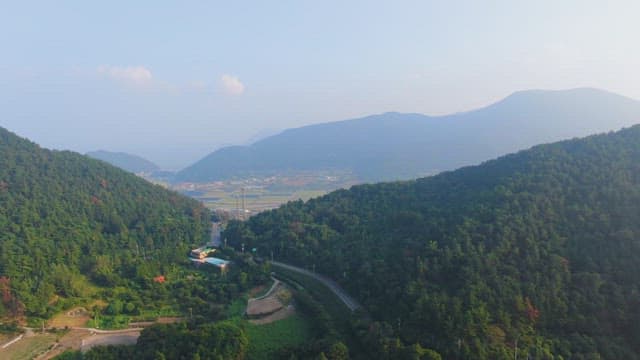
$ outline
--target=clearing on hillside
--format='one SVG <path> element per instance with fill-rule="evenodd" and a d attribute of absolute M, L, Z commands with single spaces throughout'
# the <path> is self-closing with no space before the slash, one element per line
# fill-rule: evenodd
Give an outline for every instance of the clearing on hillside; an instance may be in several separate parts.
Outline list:
<path fill-rule="evenodd" d="M 13 359 L 11 360 L 33 359 L 38 357 L 45 353 L 50 349 L 54 347 L 56 341 L 57 335 L 48 333 L 42 334 L 37 334 L 33 333 L 28 335 L 26 333 L 23 338 L 4 349 L 0 349 L 0 359 Z"/>
<path fill-rule="evenodd" d="M 249 299 L 246 311 L 246 315 L 250 318 L 252 323 L 259 324 L 263 324 L 278 320 L 283 319 L 295 312 L 292 303 L 291 305 L 292 296 L 290 291 L 286 286 L 286 285 L 276 280 L 271 288 L 264 296 L 257 298 Z"/>
<path fill-rule="evenodd" d="M 84 327 L 90 319 L 90 312 L 83 307 L 78 307 L 57 315 L 48 321 L 48 326 L 57 328 L 74 327 Z"/>

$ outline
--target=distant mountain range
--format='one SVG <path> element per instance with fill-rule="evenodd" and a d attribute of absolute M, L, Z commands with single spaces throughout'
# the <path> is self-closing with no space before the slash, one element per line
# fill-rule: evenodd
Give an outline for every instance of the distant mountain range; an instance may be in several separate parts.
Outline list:
<path fill-rule="evenodd" d="M 139 156 L 122 152 L 112 152 L 100 150 L 98 151 L 88 152 L 86 155 L 95 159 L 104 161 L 127 171 L 135 173 L 150 173 L 159 170 L 159 167 L 154 163 Z"/>
<path fill-rule="evenodd" d="M 558 91 L 530 90 L 515 93 L 492 105 L 473 111 L 443 116 L 428 116 L 420 114 L 388 113 L 361 118 L 289 129 L 246 146 L 231 146 L 219 149 L 176 174 L 175 181 L 200 182 L 252 176 L 263 176 L 304 171 L 349 171 L 363 181 L 376 181 L 413 178 L 476 163 L 538 144 L 614 130 L 640 122 L 640 102 L 617 94 L 589 88 Z"/>

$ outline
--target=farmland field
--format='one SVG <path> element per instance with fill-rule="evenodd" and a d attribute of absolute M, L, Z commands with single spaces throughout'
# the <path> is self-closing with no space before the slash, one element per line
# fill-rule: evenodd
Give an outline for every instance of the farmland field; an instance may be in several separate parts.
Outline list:
<path fill-rule="evenodd" d="M 245 190 L 245 208 L 253 212 L 259 212 L 265 210 L 274 208 L 289 201 L 299 200 L 297 199 L 306 200 L 323 195 L 328 191 L 320 190 L 300 190 L 272 192 L 264 189 Z M 239 191 L 230 193 L 225 191 L 217 190 L 212 190 L 193 197 L 202 201 L 208 207 L 212 209 L 222 209 L 231 210 L 241 208 L 242 204 L 242 199 Z"/>
<path fill-rule="evenodd" d="M 296 314 L 285 319 L 262 325 L 256 325 L 247 323 L 245 329 L 249 342 L 249 347 L 247 357 L 250 360 L 255 360 L 272 359 L 274 354 L 280 349 L 291 346 L 296 346 L 302 344 L 311 338 L 312 334 L 310 325 L 305 317 L 298 314 Z"/>

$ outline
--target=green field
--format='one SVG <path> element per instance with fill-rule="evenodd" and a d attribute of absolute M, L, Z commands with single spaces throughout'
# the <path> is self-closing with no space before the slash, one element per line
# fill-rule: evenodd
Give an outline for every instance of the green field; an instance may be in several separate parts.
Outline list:
<path fill-rule="evenodd" d="M 277 275 L 277 278 L 297 289 L 308 292 L 316 301 L 320 302 L 331 318 L 334 327 L 340 334 L 342 338 L 352 351 L 356 352 L 365 353 L 361 346 L 360 341 L 353 335 L 351 324 L 354 314 L 332 291 L 319 281 L 311 277 L 302 274 L 278 267 L 273 268 Z M 362 314 L 355 316 L 364 316 Z"/>
<path fill-rule="evenodd" d="M 254 212 L 274 208 L 289 201 L 292 201 L 300 199 L 305 201 L 311 198 L 321 196 L 328 192 L 325 190 L 297 190 L 273 192 L 265 189 L 252 189 L 245 192 L 245 208 Z M 216 190 L 212 190 L 207 192 L 200 196 L 194 196 L 196 199 L 201 200 L 209 209 L 225 209 L 230 210 L 242 207 L 241 195 L 239 191 L 232 192 Z"/>
<path fill-rule="evenodd" d="M 277 359 L 276 354 L 278 350 L 288 347 L 298 346 L 303 344 L 312 338 L 313 334 L 311 325 L 306 317 L 300 314 L 295 314 L 287 318 L 267 324 L 258 325 L 250 323 L 242 317 L 246 309 L 248 297 L 245 295 L 235 300 L 227 307 L 226 314 L 229 321 L 243 328 L 249 340 L 247 359 L 250 360 Z M 271 286 L 270 282 L 264 292 Z"/>
<path fill-rule="evenodd" d="M 341 331 L 345 332 L 348 327 L 348 323 L 352 313 L 349 309 L 332 291 L 319 281 L 311 277 L 302 274 L 278 267 L 274 266 L 272 270 L 276 272 L 278 278 L 288 283 L 292 283 L 298 286 L 301 286 L 305 289 L 325 308 L 336 323 Z"/>
<path fill-rule="evenodd" d="M 306 318 L 298 314 L 289 317 L 272 323 L 261 325 L 256 325 L 243 321 L 246 333 L 249 340 L 249 344 L 247 358 L 253 360 L 273 359 L 277 351 L 286 347 L 301 345 L 311 338 L 312 334 L 311 327 Z"/>

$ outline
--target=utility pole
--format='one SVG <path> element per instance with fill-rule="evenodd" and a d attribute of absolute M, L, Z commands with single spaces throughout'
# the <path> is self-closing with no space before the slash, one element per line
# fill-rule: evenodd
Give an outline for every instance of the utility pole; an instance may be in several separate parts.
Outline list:
<path fill-rule="evenodd" d="M 236 204 L 236 213 L 238 216 L 238 220 L 240 217 L 239 218 L 240 212 L 239 201 L 239 196 L 236 192 L 235 196 Z"/>
<path fill-rule="evenodd" d="M 245 198 L 245 188 L 243 187 L 241 188 L 242 200 L 242 220 L 246 220 L 245 215 L 246 215 Z"/>

